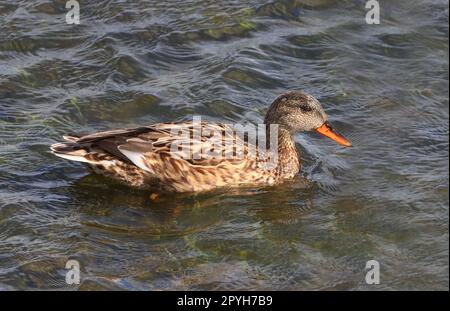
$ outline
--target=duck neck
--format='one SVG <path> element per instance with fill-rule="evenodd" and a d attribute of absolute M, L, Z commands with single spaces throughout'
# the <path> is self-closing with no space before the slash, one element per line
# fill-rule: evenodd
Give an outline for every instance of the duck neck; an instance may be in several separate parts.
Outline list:
<path fill-rule="evenodd" d="M 280 127 L 278 130 L 278 159 L 276 168 L 276 172 L 278 176 L 282 179 L 289 179 L 294 177 L 300 170 L 300 161 L 295 144 L 292 136 L 290 132 L 284 128 Z M 270 137 L 269 131 L 267 131 L 267 137 Z M 267 130 L 269 127 L 267 125 Z"/>
<path fill-rule="evenodd" d="M 278 172 L 280 177 L 285 178 L 293 178 L 299 172 L 300 168 L 300 163 L 299 158 L 296 147 L 291 134 L 285 129 L 279 129 L 278 140 Z"/>

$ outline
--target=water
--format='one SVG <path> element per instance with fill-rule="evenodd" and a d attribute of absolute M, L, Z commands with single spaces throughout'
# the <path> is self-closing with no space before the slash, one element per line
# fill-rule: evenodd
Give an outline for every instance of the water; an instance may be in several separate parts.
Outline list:
<path fill-rule="evenodd" d="M 81 25 L 66 25 L 64 0 L 0 0 L 0 289 L 67 289 L 196 290 L 200 289 L 377 290 L 444 290 L 449 288 L 449 180 L 448 1 L 381 1 L 381 25 L 365 24 L 365 1 L 333 1 L 329 0 L 281 1 L 81 1 Z M 269 103 L 282 92 L 300 88 L 316 96 L 323 104 L 335 126 L 355 144 L 348 150 L 312 133 L 296 136 L 303 163 L 302 174 L 293 182 L 282 186 L 167 197 L 153 202 L 145 192 L 133 190 L 88 173 L 83 165 L 51 156 L 48 147 L 67 132 L 103 130 L 173 120 L 189 120 L 194 114 L 213 121 L 261 123 Z M 77 259 L 81 267 L 81 285 L 75 286 L 65 284 L 66 260 Z M 376 259 L 381 266 L 381 285 L 368 285 L 364 282 L 366 261 Z"/>

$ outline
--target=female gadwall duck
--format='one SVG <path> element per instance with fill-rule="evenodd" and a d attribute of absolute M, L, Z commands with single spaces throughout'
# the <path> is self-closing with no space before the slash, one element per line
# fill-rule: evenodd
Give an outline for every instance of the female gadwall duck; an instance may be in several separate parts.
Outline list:
<path fill-rule="evenodd" d="M 263 127 L 267 135 L 265 142 L 254 144 L 249 133 L 240 136 L 232 125 L 193 121 L 177 123 L 162 123 L 136 128 L 121 129 L 95 133 L 87 135 L 71 134 L 63 137 L 68 142 L 52 144 L 51 149 L 54 154 L 63 158 L 87 163 L 97 173 L 108 176 L 132 186 L 155 191 L 188 192 L 206 191 L 219 187 L 228 187 L 260 185 L 273 185 L 293 178 L 300 171 L 300 161 L 293 138 L 294 133 L 314 130 L 334 140 L 341 145 L 348 147 L 352 144 L 332 128 L 319 101 L 312 96 L 300 91 L 294 91 L 279 96 L 271 105 L 266 115 Z M 271 142 L 275 142 L 275 148 L 269 148 Z"/>

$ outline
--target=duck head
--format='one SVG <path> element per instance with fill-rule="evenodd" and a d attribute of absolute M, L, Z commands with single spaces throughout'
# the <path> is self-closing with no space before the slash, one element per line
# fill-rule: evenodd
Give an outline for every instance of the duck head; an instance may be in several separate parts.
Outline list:
<path fill-rule="evenodd" d="M 311 95 L 301 91 L 292 91 L 279 96 L 271 105 L 266 115 L 265 120 L 265 124 L 278 124 L 279 128 L 286 130 L 292 135 L 299 132 L 308 131 L 316 131 L 325 136 L 335 141 L 339 144 L 349 148 L 352 144 L 343 136 L 334 129 L 329 122 L 326 114 L 319 101 Z"/>

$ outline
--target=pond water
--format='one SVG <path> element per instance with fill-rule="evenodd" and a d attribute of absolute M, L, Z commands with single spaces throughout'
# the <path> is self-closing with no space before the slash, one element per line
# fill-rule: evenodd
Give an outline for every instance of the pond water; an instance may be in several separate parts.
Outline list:
<path fill-rule="evenodd" d="M 82 289 L 166 290 L 235 289 L 337 290 L 449 290 L 449 125 L 448 0 L 381 1 L 381 25 L 368 25 L 365 21 L 365 1 L 335 1 L 327 0 L 273 1 L 196 0 L 182 1 L 80 1 L 80 25 L 67 25 L 65 0 L 0 0 L 0 289 Z M 86 132 L 190 119 L 194 114 L 213 121 L 261 123 L 271 101 L 285 90 L 304 90 L 319 98 L 336 127 L 355 144 L 347 150 L 313 133 L 295 136 L 302 159 L 302 174 L 291 183 L 274 187 L 177 195 L 151 200 L 148 193 L 125 187 L 90 173 L 82 164 L 60 159 L 49 153 L 49 146 L 67 132 Z M 82 282 L 77 286 L 65 284 L 65 265 L 68 259 L 79 260 Z M 380 264 L 380 285 L 365 284 L 366 261 L 377 260 Z"/>

